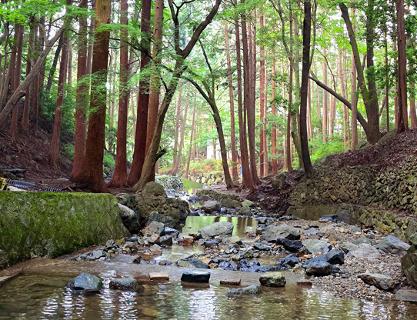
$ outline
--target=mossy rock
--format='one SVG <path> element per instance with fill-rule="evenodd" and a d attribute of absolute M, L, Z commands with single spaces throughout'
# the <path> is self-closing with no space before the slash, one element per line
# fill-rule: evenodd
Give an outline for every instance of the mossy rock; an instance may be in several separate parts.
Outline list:
<path fill-rule="evenodd" d="M 7 255 L 8 265 L 36 256 L 48 256 L 53 257 L 72 252 L 80 248 L 104 242 L 109 239 L 116 239 L 124 236 L 127 231 L 124 227 L 120 218 L 116 198 L 109 194 L 73 193 L 25 192 L 18 192 L 0 191 L 0 249 Z"/>

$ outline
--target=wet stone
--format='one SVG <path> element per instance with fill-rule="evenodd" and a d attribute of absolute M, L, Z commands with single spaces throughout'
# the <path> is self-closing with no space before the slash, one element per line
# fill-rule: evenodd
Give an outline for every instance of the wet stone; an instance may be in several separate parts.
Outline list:
<path fill-rule="evenodd" d="M 284 287 L 286 284 L 286 280 L 284 276 L 282 275 L 266 275 L 260 277 L 259 280 L 262 286 L 271 287 Z"/>
<path fill-rule="evenodd" d="M 100 291 L 102 289 L 103 285 L 102 279 L 94 275 L 86 273 L 81 273 L 81 274 L 74 278 L 68 282 L 67 287 L 76 292 L 85 293 L 96 293 Z"/>
<path fill-rule="evenodd" d="M 149 279 L 153 281 L 168 281 L 169 279 L 169 275 L 165 273 L 151 272 L 153 273 L 149 273 Z"/>
<path fill-rule="evenodd" d="M 173 242 L 173 237 L 170 235 L 163 235 L 165 236 L 161 236 L 159 240 L 159 244 L 165 246 L 172 246 Z"/>
<path fill-rule="evenodd" d="M 221 261 L 218 266 L 221 269 L 229 271 L 237 271 L 238 269 L 238 267 L 236 263 L 232 261 Z"/>
<path fill-rule="evenodd" d="M 240 286 L 241 282 L 241 279 L 223 279 L 225 280 L 220 280 L 220 285 L 233 286 Z"/>
<path fill-rule="evenodd" d="M 109 284 L 109 288 L 112 289 L 126 291 L 132 291 L 136 292 L 144 290 L 143 289 L 143 288 L 138 282 L 138 281 L 130 277 L 124 277 L 122 278 L 114 278 L 110 280 Z"/>
<path fill-rule="evenodd" d="M 298 240 L 291 240 L 284 238 L 278 238 L 276 241 L 276 243 L 283 246 L 287 251 L 295 253 L 295 252 L 299 252 L 304 246 L 302 242 Z"/>
<path fill-rule="evenodd" d="M 271 250 L 271 246 L 267 244 L 260 242 L 256 242 L 258 243 L 255 243 L 253 247 L 254 247 L 254 249 L 261 251 L 269 251 Z"/>
<path fill-rule="evenodd" d="M 209 238 L 222 235 L 231 235 L 234 227 L 232 223 L 228 222 L 216 222 L 201 229 L 200 231 L 203 238 Z"/>
<path fill-rule="evenodd" d="M 255 295 L 261 293 L 261 289 L 260 285 L 252 285 L 242 288 L 237 288 L 229 289 L 227 296 L 231 297 L 235 296 L 246 295 Z"/>
<path fill-rule="evenodd" d="M 185 282 L 202 283 L 208 283 L 210 278 L 210 274 L 209 272 L 197 271 L 192 271 L 190 272 L 184 272 L 181 277 L 181 281 Z"/>
<path fill-rule="evenodd" d="M 307 275 L 320 276 L 326 276 L 331 274 L 332 272 L 332 265 L 325 260 L 325 257 L 321 256 L 319 257 L 313 258 L 307 261 L 302 265 L 305 269 Z"/>
<path fill-rule="evenodd" d="M 278 265 L 280 268 L 281 269 L 288 269 L 293 267 L 299 263 L 300 261 L 298 257 L 296 255 L 292 254 L 278 260 Z"/>

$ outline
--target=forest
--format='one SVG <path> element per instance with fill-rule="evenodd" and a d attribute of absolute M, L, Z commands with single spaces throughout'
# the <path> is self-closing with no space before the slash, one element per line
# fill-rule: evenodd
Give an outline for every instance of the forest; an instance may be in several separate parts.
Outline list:
<path fill-rule="evenodd" d="M 0 319 L 277 319 L 415 319 L 417 296 L 417 121 L 416 102 L 417 62 L 417 0 L 0 0 Z"/>

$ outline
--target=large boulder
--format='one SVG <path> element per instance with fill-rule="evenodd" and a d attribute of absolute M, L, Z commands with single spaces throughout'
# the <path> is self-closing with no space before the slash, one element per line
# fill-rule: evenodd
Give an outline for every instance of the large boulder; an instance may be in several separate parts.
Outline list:
<path fill-rule="evenodd" d="M 402 257 L 401 261 L 402 269 L 409 283 L 415 288 L 417 288 L 417 233 L 411 237 L 412 245 L 408 250 L 406 254 Z"/>
<path fill-rule="evenodd" d="M 328 262 L 326 260 L 323 256 L 318 256 L 320 257 L 313 258 L 307 261 L 302 265 L 305 269 L 307 275 L 320 276 L 326 276 L 331 274 L 332 272 L 332 265 Z"/>
<path fill-rule="evenodd" d="M 397 253 L 401 252 L 406 251 L 410 248 L 410 245 L 404 242 L 398 238 L 393 235 L 389 235 L 385 237 L 375 246 L 379 249 L 385 252 L 392 253 Z"/>
<path fill-rule="evenodd" d="M 366 272 L 368 273 L 359 274 L 358 277 L 367 284 L 372 285 L 381 290 L 386 291 L 390 291 L 394 289 L 396 285 L 395 281 L 390 277 L 386 275 L 377 273 L 370 273 Z"/>
<path fill-rule="evenodd" d="M 168 198 L 166 194 L 163 186 L 155 182 L 148 182 L 140 193 L 136 194 L 136 200 L 134 209 L 140 217 L 141 228 L 151 221 L 157 221 L 163 223 L 168 227 L 179 228 L 184 223 L 186 218 L 190 212 L 189 206 L 187 202 L 176 198 Z"/>
<path fill-rule="evenodd" d="M 307 251 L 313 254 L 316 254 L 321 253 L 325 254 L 330 251 L 331 246 L 328 242 L 324 240 L 312 239 L 307 239 L 302 242 Z"/>
<path fill-rule="evenodd" d="M 205 189 L 201 189 L 203 190 L 198 190 L 196 194 L 202 201 L 210 200 L 214 200 L 220 203 L 221 207 L 230 208 L 239 208 L 242 206 L 240 197 L 236 195 L 229 194 L 218 192 L 213 190 Z"/>
<path fill-rule="evenodd" d="M 103 287 L 103 283 L 102 279 L 94 275 L 87 273 L 81 273 L 81 274 L 74 278 L 68 282 L 67 287 L 71 289 L 72 291 L 84 293 L 96 293 L 100 291 Z"/>
<path fill-rule="evenodd" d="M 226 235 L 231 235 L 234 227 L 232 223 L 228 222 L 216 222 L 201 229 L 200 232 L 202 237 L 205 238 L 209 238 L 217 236 Z"/>
<path fill-rule="evenodd" d="M 141 224 L 140 223 L 140 218 L 138 214 L 133 210 L 125 205 L 119 203 L 118 206 L 120 210 L 120 216 L 124 225 L 128 230 L 131 234 L 137 234 L 140 229 Z"/>
<path fill-rule="evenodd" d="M 277 225 L 270 225 L 263 231 L 262 236 L 263 239 L 269 242 L 275 242 L 278 240 L 276 239 L 285 238 L 291 240 L 298 240 L 300 237 L 300 230 L 297 229 L 286 224 L 281 224 Z"/>

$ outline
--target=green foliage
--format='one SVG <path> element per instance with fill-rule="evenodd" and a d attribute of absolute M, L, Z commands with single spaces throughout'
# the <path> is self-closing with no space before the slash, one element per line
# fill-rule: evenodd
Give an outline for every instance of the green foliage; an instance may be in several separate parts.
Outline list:
<path fill-rule="evenodd" d="M 338 136 L 333 137 L 328 140 L 327 143 L 322 143 L 322 136 L 317 136 L 311 140 L 310 144 L 311 150 L 311 158 L 312 162 L 316 163 L 330 155 L 340 153 L 344 151 L 344 145 L 343 138 Z"/>

